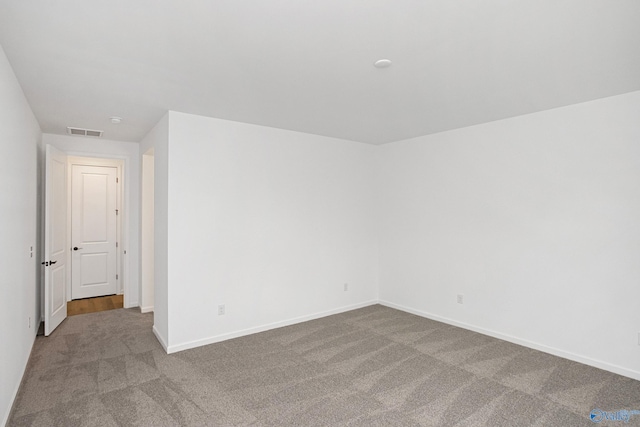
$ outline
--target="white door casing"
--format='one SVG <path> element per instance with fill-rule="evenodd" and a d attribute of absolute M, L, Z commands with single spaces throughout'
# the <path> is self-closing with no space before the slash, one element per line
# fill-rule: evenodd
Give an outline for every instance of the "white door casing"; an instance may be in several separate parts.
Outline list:
<path fill-rule="evenodd" d="M 67 265 L 67 246 L 66 242 L 67 230 L 67 196 L 66 183 L 67 159 L 66 154 L 47 144 L 46 149 L 46 157 L 45 174 L 46 178 L 45 191 L 45 229 L 44 258 L 43 265 L 45 269 L 44 278 L 45 298 L 45 335 L 48 336 L 67 316 L 67 298 L 66 291 L 68 270 Z"/>
<path fill-rule="evenodd" d="M 116 167 L 79 165 L 73 164 L 71 174 L 71 209 L 72 283 L 71 298 L 76 299 L 108 295 L 117 293 L 117 181 L 118 172 Z"/>

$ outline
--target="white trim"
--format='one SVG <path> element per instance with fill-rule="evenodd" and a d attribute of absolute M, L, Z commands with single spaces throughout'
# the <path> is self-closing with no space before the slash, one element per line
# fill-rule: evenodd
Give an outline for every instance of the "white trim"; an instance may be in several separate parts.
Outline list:
<path fill-rule="evenodd" d="M 157 329 L 155 325 L 153 325 L 152 330 L 154 334 L 167 354 L 169 354 L 168 347 L 166 343 L 164 338 L 161 335 Z"/>
<path fill-rule="evenodd" d="M 154 219 L 155 213 L 153 200 L 154 196 L 153 181 L 154 183 L 154 165 L 155 161 L 154 152 L 154 148 L 151 148 L 141 155 L 140 164 L 140 186 L 139 235 L 139 284 L 138 288 L 139 304 L 141 307 L 145 304 L 145 310 L 153 311 L 153 307 L 150 303 L 155 303 L 155 296 L 154 263 L 155 259 L 154 252 Z"/>
<path fill-rule="evenodd" d="M 407 307 L 386 301 L 380 300 L 378 304 L 441 322 L 473 331 L 503 340 L 547 353 L 570 360 L 605 370 L 637 380 L 640 380 L 640 372 L 636 371 L 613 364 L 562 350 L 560 349 L 548 346 L 491 330 L 486 329 L 419 310 Z"/>
<path fill-rule="evenodd" d="M 124 294 L 124 308 L 130 308 L 138 306 L 139 297 L 138 295 L 139 289 L 133 289 L 132 285 L 138 281 L 130 277 L 129 256 L 125 256 L 124 252 L 129 250 L 130 209 L 127 203 L 130 187 L 128 173 L 131 166 L 129 156 L 78 152 L 66 152 L 68 159 L 68 165 L 81 165 L 110 166 L 117 167 L 119 183 L 117 190 L 117 200 L 118 208 L 121 213 L 118 219 L 118 240 L 120 244 L 117 257 L 119 280 L 117 294 Z M 68 239 L 71 243 L 70 210 L 68 210 Z M 70 301 L 71 295 L 71 277 L 69 277 L 67 286 L 68 290 L 67 297 Z M 71 192 L 71 172 L 67 178 L 68 196 Z M 67 204 L 71 203 L 70 196 Z"/>
<path fill-rule="evenodd" d="M 154 310 L 154 306 L 150 306 L 146 307 L 140 307 L 140 312 L 144 314 L 145 313 L 153 312 Z"/>
<path fill-rule="evenodd" d="M 371 300 L 371 301 L 343 307 L 336 309 L 286 320 L 251 328 L 175 345 L 167 346 L 154 326 L 153 331 L 163 347 L 168 354 L 219 342 L 256 333 L 320 318 L 377 304 L 462 328 L 520 345 L 580 363 L 598 368 L 640 381 L 640 372 L 613 364 L 545 345 L 458 321 L 383 300 Z"/>
<path fill-rule="evenodd" d="M 168 354 L 219 342 L 234 338 L 240 337 L 269 330 L 291 325 L 328 316 L 345 312 L 373 305 L 378 304 L 378 300 L 372 300 L 366 302 L 342 307 L 327 311 L 276 322 L 260 326 L 219 335 L 207 338 L 176 345 L 172 345 L 166 348 Z"/>
<path fill-rule="evenodd" d="M 22 367 L 22 375 L 20 376 L 20 380 L 15 387 L 10 402 L 9 409 L 3 418 L 2 422 L 0 422 L 0 426 L 6 426 L 10 418 L 13 413 L 15 401 L 19 392 L 30 360 L 32 355 L 33 349 L 37 335 L 37 331 L 39 327 L 39 323 L 35 331 L 32 342 L 28 357 Z"/>
<path fill-rule="evenodd" d="M 133 167 L 130 156 L 126 154 L 114 154 L 89 152 L 70 150 L 65 153 L 71 157 L 85 157 L 99 159 L 105 159 L 120 160 L 124 162 L 122 173 L 122 208 L 123 212 L 122 221 L 122 252 L 130 250 L 129 246 L 130 242 L 130 226 L 132 219 L 130 215 L 130 208 L 127 203 L 129 199 L 131 190 L 131 180 L 129 176 Z M 139 291 L 138 286 L 132 286 L 138 283 L 138 277 L 131 277 L 130 268 L 130 256 L 123 256 L 122 268 L 124 295 L 124 308 L 130 308 L 137 307 L 139 303 Z"/>

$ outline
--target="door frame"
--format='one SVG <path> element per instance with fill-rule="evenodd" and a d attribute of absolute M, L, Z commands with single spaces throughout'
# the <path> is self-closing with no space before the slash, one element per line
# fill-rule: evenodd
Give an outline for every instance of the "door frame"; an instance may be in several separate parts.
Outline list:
<path fill-rule="evenodd" d="M 117 286 L 117 294 L 122 294 L 127 301 L 126 286 L 126 275 L 124 269 L 123 255 L 126 255 L 127 242 L 125 241 L 126 233 L 123 233 L 123 219 L 127 214 L 123 195 L 125 186 L 124 177 L 124 169 L 125 163 L 124 159 L 100 157 L 88 157 L 72 155 L 68 155 L 67 165 L 69 173 L 67 175 L 67 245 L 71 251 L 72 233 L 72 205 L 72 170 L 74 165 L 85 166 L 90 166 L 115 167 L 118 181 L 116 188 L 116 208 L 118 212 L 116 223 L 116 237 L 118 244 L 116 252 L 116 274 L 118 275 Z M 67 280 L 67 301 L 72 301 L 72 275 L 69 274 Z M 73 268 L 70 262 L 70 268 Z"/>
<path fill-rule="evenodd" d="M 154 278 L 154 218 L 155 214 L 154 201 L 155 163 L 154 148 L 151 148 L 141 155 L 141 168 L 140 219 L 140 289 L 139 304 L 141 313 L 153 312 L 155 307 L 154 296 L 155 291 Z"/>

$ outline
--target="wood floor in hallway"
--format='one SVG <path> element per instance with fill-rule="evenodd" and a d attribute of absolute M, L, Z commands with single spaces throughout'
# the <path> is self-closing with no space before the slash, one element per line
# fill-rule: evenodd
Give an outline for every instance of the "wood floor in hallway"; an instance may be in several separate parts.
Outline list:
<path fill-rule="evenodd" d="M 67 303 L 67 315 L 70 316 L 116 309 L 123 308 L 123 295 L 108 295 L 110 296 L 105 296 L 75 300 L 71 301 Z"/>

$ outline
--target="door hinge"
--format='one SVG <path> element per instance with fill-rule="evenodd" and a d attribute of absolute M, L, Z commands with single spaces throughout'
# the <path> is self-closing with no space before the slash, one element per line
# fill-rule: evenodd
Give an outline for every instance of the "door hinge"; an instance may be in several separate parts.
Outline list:
<path fill-rule="evenodd" d="M 118 246 L 118 242 L 116 242 L 116 249 Z"/>
<path fill-rule="evenodd" d="M 117 176 L 116 178 L 116 183 L 120 182 L 119 181 L 119 179 Z"/>
<path fill-rule="evenodd" d="M 117 216 L 119 214 L 119 210 L 117 209 L 115 211 Z"/>
<path fill-rule="evenodd" d="M 116 280 L 118 280 L 118 274 L 116 274 Z"/>

